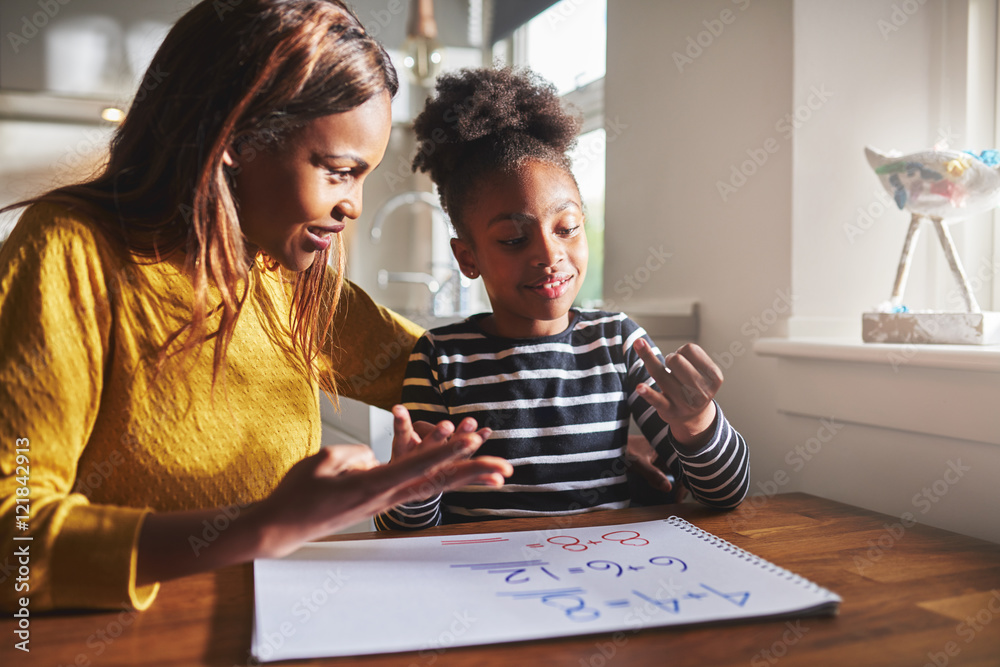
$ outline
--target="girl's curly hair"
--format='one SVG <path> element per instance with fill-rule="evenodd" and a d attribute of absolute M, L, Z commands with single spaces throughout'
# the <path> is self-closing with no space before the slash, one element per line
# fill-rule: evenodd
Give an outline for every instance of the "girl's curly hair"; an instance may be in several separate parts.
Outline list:
<path fill-rule="evenodd" d="M 430 99 L 413 124 L 419 145 L 412 169 L 428 172 L 438 188 L 443 206 L 460 236 L 467 238 L 462 220 L 464 208 L 474 186 L 488 174 L 516 169 L 526 160 L 540 160 L 563 168 L 572 176 L 568 150 L 574 146 L 581 126 L 581 118 L 564 107 L 554 86 L 529 70 L 505 67 L 466 69 L 440 76 L 436 85 L 436 96 Z"/>

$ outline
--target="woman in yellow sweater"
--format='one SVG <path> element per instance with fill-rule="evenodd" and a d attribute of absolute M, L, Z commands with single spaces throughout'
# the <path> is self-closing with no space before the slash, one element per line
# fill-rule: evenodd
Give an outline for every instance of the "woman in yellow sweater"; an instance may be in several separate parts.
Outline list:
<path fill-rule="evenodd" d="M 394 407 L 396 442 L 419 443 L 413 457 L 379 466 L 365 446 L 320 447 L 319 388 L 389 408 L 398 401 L 407 357 L 420 330 L 344 281 L 340 230 L 360 214 L 362 183 L 383 157 L 390 130 L 390 100 L 398 84 L 387 55 L 339 0 L 205 0 L 180 19 L 154 57 L 147 80 L 113 139 L 107 166 L 92 179 L 33 199 L 0 254 L 0 570 L 17 573 L 0 579 L 0 603 L 5 609 L 149 606 L 161 580 L 276 555 L 394 505 L 473 482 L 501 485 L 511 466 L 499 459 L 469 457 L 489 434 L 470 422 L 414 431 L 405 410 Z M 375 381 L 350 382 L 371 361 L 388 350 L 400 351 Z"/>

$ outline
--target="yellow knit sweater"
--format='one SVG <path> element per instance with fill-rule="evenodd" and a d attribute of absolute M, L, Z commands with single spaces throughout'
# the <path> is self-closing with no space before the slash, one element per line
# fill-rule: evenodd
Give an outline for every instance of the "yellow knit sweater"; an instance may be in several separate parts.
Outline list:
<path fill-rule="evenodd" d="M 224 388 L 217 384 L 212 398 L 212 343 L 206 344 L 182 366 L 171 360 L 156 377 L 153 368 L 159 346 L 188 318 L 194 291 L 178 260 L 139 265 L 117 254 L 86 217 L 48 203 L 30 207 L 0 250 L 0 578 L 0 607 L 13 610 L 28 600 L 30 610 L 83 607 L 148 607 L 159 586 L 135 587 L 137 537 L 146 512 L 249 504 L 266 496 L 294 463 L 320 448 L 319 387 L 288 354 L 291 289 L 274 271 L 252 270 L 251 289 L 228 350 Z M 358 288 L 346 283 L 334 325 L 336 334 L 324 357 L 335 371 L 339 393 L 386 408 L 398 400 L 407 359 L 420 328 L 376 304 Z M 28 575 L 17 569 L 27 560 Z"/>

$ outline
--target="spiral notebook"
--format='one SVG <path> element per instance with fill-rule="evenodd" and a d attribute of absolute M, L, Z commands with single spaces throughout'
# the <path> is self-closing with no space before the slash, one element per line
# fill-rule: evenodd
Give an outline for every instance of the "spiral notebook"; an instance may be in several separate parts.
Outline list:
<path fill-rule="evenodd" d="M 666 520 L 597 527 L 308 544 L 286 558 L 258 560 L 254 563 L 255 603 L 252 654 L 260 661 L 388 653 L 405 651 L 436 652 L 452 647 L 607 632 L 633 632 L 652 627 L 837 613 L 840 596 L 674 516 Z"/>

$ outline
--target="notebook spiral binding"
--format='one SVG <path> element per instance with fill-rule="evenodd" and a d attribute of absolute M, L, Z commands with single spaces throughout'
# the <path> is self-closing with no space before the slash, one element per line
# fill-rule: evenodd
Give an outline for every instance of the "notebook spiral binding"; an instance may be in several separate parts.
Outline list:
<path fill-rule="evenodd" d="M 665 522 L 740 559 L 758 566 L 767 571 L 812 591 L 839 601 L 839 596 L 817 584 L 801 576 L 774 564 L 690 523 L 684 519 L 676 516 L 671 516 Z"/>

